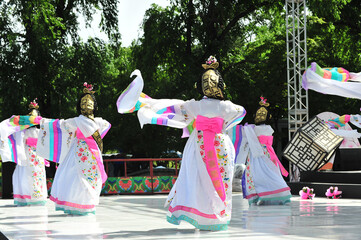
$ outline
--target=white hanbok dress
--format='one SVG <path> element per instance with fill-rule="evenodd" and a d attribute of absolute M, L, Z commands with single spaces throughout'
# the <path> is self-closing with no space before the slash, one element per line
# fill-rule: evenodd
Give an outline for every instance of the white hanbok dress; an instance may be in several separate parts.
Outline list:
<path fill-rule="evenodd" d="M 242 141 L 240 146 L 239 153 L 236 160 L 237 164 L 246 164 L 246 169 L 242 179 L 242 190 L 244 198 L 248 200 L 250 205 L 255 204 L 259 205 L 284 204 L 290 202 L 291 194 L 290 189 L 283 178 L 282 174 L 286 176 L 289 174 L 287 172 L 283 167 L 276 155 L 272 147 L 273 138 L 272 134 L 274 132 L 270 125 L 261 125 L 257 126 L 251 125 L 243 126 L 242 133 Z"/>
<path fill-rule="evenodd" d="M 183 152 L 182 163 L 178 178 L 170 192 L 165 205 L 168 209 L 167 216 L 167 222 L 178 225 L 181 220 L 186 221 L 199 229 L 208 230 L 226 230 L 231 219 L 232 199 L 232 183 L 235 154 L 233 143 L 225 131 L 239 123 L 246 113 L 243 107 L 236 105 L 229 101 L 222 101 L 214 99 L 205 98 L 199 101 L 193 100 L 186 101 L 165 99 L 161 100 L 152 99 L 141 93 L 143 82 L 139 71 L 133 73 L 138 76 L 123 93 L 116 102 L 120 113 L 132 112 L 139 109 L 138 116 L 141 126 L 145 124 L 154 124 L 178 128 L 191 129 L 189 137 Z M 208 160 L 213 156 L 207 149 L 211 144 L 215 154 L 214 162 Z M 214 131 L 209 136 L 208 133 Z"/>
<path fill-rule="evenodd" d="M 106 179 L 101 153 L 99 148 L 92 136 L 95 131 L 99 131 L 102 139 L 110 128 L 110 123 L 101 118 L 95 118 L 94 121 L 84 116 L 80 115 L 79 117 L 63 120 L 43 119 L 41 120 L 38 144 L 38 154 L 52 161 L 59 163 L 52 186 L 50 199 L 56 203 L 56 210 L 61 210 L 67 213 L 77 215 L 86 215 L 90 213 L 95 213 L 95 207 L 99 202 L 99 196 L 102 188 L 102 184 Z"/>
<path fill-rule="evenodd" d="M 1 137 L 0 152 L 3 163 L 8 161 L 17 163 L 12 179 L 13 179 L 13 191 L 14 203 L 19 206 L 34 205 L 45 205 L 47 198 L 47 189 L 44 159 L 37 155 L 36 146 L 39 129 L 34 127 L 30 128 L 21 128 L 12 122 L 10 122 L 10 119 L 14 119 L 14 116 L 0 123 L 0 133 Z M 29 116 L 23 116 L 24 118 L 29 119 Z M 19 121 L 20 117 L 15 118 Z"/>

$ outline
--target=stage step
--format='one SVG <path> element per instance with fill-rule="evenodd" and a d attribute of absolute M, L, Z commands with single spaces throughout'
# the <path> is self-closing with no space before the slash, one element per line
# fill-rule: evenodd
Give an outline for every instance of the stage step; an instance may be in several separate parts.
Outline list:
<path fill-rule="evenodd" d="M 308 182 L 335 183 L 339 184 L 339 183 L 360 184 L 361 184 L 361 170 L 356 170 L 358 171 L 324 171 L 326 172 L 321 171 L 317 172 L 318 171 L 309 171 L 301 172 L 300 177 L 300 182 Z"/>
<path fill-rule="evenodd" d="M 330 186 L 337 186 L 342 193 L 342 198 L 352 198 L 361 199 L 361 184 L 340 183 L 330 182 L 329 183 L 325 182 L 287 182 L 288 186 L 292 189 L 291 190 L 292 195 L 295 195 L 299 196 L 299 191 L 304 187 L 306 187 L 313 188 L 316 195 L 316 197 L 326 197 L 325 194 L 327 190 Z"/>

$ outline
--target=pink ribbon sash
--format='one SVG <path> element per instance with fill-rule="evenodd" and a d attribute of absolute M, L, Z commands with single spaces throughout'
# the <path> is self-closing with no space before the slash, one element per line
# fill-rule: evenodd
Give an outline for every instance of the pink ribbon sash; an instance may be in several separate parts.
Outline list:
<path fill-rule="evenodd" d="M 225 190 L 222 177 L 219 168 L 218 164 L 217 155 L 214 145 L 215 138 L 215 134 L 221 132 L 223 127 L 223 119 L 218 117 L 214 118 L 209 118 L 202 116 L 198 115 L 196 119 L 196 129 L 203 131 L 204 144 L 205 156 L 205 160 L 206 168 L 215 189 L 222 201 L 225 201 L 226 197 Z"/>
<path fill-rule="evenodd" d="M 99 150 L 96 141 L 92 138 L 94 137 L 90 136 L 86 138 L 80 130 L 78 127 L 76 134 L 77 138 L 85 140 L 90 150 L 95 157 L 97 162 L 97 165 L 100 171 L 100 174 L 102 179 L 102 183 L 104 183 L 107 179 L 107 175 L 104 169 L 104 166 L 101 159 L 100 154 L 101 154 Z"/>
<path fill-rule="evenodd" d="M 37 145 L 37 140 L 39 139 L 30 137 L 26 139 L 26 145 L 33 146 L 31 147 L 36 147 Z"/>
<path fill-rule="evenodd" d="M 267 150 L 270 155 L 271 160 L 274 160 L 275 165 L 279 167 L 281 172 L 283 176 L 287 177 L 288 176 L 288 172 L 287 171 L 283 166 L 277 156 L 272 146 L 273 140 L 273 136 L 268 136 L 262 135 L 258 137 L 260 144 L 265 145 L 267 149 Z"/>

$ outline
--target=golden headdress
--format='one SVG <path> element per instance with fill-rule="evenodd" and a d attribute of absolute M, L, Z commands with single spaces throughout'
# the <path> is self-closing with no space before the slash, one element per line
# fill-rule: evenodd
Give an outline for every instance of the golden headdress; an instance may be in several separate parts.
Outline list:
<path fill-rule="evenodd" d="M 255 122 L 255 124 L 263 124 L 267 122 L 272 117 L 270 113 L 268 108 L 270 105 L 264 97 L 260 97 L 261 101 L 259 103 L 260 106 L 258 108 L 256 112 L 254 120 Z"/>
<path fill-rule="evenodd" d="M 86 88 L 83 89 L 83 93 L 95 94 L 94 93 L 96 92 L 91 90 L 93 90 L 93 86 L 91 84 L 87 84 L 87 82 L 84 82 L 83 86 Z"/>
<path fill-rule="evenodd" d="M 207 70 L 208 69 L 212 68 L 213 69 L 217 69 L 219 67 L 219 63 L 218 63 L 216 58 L 215 57 L 211 55 L 208 59 L 207 58 L 206 64 L 202 64 L 202 67 Z"/>
<path fill-rule="evenodd" d="M 94 117 L 95 102 L 93 98 L 95 92 L 91 90 L 93 90 L 93 86 L 91 84 L 87 84 L 86 82 L 82 85 L 84 86 L 83 93 L 85 94 L 80 100 L 80 110 L 81 114 L 90 118 L 93 119 Z"/>
<path fill-rule="evenodd" d="M 206 64 L 202 64 L 202 66 L 205 70 L 200 81 L 198 82 L 197 83 L 197 88 L 200 93 L 205 96 L 211 98 L 223 100 L 224 98 L 224 92 L 225 85 L 222 78 L 220 74 L 216 68 L 218 68 L 219 64 L 214 56 L 210 56 L 206 62 Z"/>

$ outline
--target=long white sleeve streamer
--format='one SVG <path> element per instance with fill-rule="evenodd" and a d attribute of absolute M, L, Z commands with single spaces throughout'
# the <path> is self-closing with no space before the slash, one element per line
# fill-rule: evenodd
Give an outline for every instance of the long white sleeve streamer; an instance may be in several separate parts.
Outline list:
<path fill-rule="evenodd" d="M 341 82 L 334 80 L 327 79 L 323 78 L 309 68 L 304 74 L 302 84 L 304 89 L 308 90 L 309 89 L 325 94 L 336 95 L 344 97 L 361 99 L 361 83 L 357 82 Z"/>
<path fill-rule="evenodd" d="M 247 139 L 252 157 L 255 158 L 261 157 L 265 156 L 263 149 L 255 133 L 254 129 L 252 125 L 246 125 L 248 126 L 244 126 L 244 129 L 245 135 Z"/>

